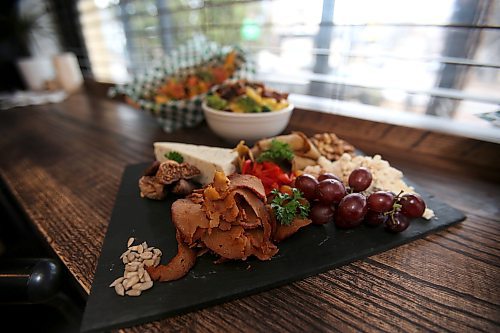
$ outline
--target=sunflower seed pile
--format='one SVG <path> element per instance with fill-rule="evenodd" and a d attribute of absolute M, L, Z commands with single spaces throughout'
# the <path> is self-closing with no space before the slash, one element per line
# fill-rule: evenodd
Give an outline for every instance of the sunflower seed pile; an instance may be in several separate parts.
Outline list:
<path fill-rule="evenodd" d="M 162 253 L 159 249 L 152 247 L 148 247 L 147 242 L 137 245 L 133 245 L 135 239 L 132 237 L 128 240 L 127 245 L 128 249 L 120 256 L 120 258 L 125 266 L 123 276 L 118 278 L 110 284 L 110 287 L 114 288 L 117 294 L 121 296 L 127 295 L 130 296 L 140 296 L 142 292 L 149 289 L 153 286 L 153 282 L 144 267 L 152 266 L 156 267 L 160 262 Z"/>

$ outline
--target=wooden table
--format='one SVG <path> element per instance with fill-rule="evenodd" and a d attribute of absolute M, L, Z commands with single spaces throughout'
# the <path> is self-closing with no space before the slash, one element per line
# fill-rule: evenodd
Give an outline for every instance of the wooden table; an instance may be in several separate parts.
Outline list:
<path fill-rule="evenodd" d="M 302 130 L 309 134 L 320 131 L 335 131 L 369 154 L 380 153 L 408 176 L 442 200 L 466 213 L 467 221 L 449 229 L 392 250 L 292 284 L 199 311 L 125 330 L 141 332 L 145 330 L 236 331 L 447 331 L 457 332 L 472 331 L 498 332 L 500 328 L 500 227 L 499 146 L 465 139 L 314 112 L 295 111 L 289 128 Z M 161 140 L 225 146 L 224 142 L 215 137 L 205 125 L 171 134 L 163 133 L 149 116 L 118 102 L 102 100 L 81 92 L 60 104 L 12 109 L 0 112 L 0 176 L 16 200 L 86 293 L 90 290 L 94 272 L 123 169 L 127 164 L 147 161 L 153 158 L 152 142 Z"/>

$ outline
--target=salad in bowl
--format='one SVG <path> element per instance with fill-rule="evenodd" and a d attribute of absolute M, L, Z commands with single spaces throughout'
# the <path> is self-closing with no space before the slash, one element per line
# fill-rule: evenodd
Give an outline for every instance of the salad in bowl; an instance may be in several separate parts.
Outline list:
<path fill-rule="evenodd" d="M 265 86 L 263 83 L 244 80 L 238 80 L 221 85 L 212 93 L 207 96 L 206 101 L 207 106 L 213 109 L 223 111 L 238 113 L 251 113 L 274 112 L 289 108 L 288 93 L 282 93 Z"/>

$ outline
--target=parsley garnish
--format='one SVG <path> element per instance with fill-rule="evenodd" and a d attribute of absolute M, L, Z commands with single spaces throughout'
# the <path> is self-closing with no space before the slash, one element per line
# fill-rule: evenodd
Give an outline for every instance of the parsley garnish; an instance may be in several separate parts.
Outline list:
<path fill-rule="evenodd" d="M 183 156 L 178 152 L 174 151 L 172 151 L 164 155 L 167 159 L 175 161 L 179 163 L 182 163 L 184 160 Z"/>
<path fill-rule="evenodd" d="M 288 143 L 283 142 L 273 139 L 271 142 L 270 148 L 264 152 L 257 158 L 257 162 L 269 161 L 276 162 L 281 162 L 285 160 L 292 161 L 294 157 L 294 154 Z"/>
<path fill-rule="evenodd" d="M 303 198 L 301 193 L 297 188 L 292 188 L 293 196 L 291 196 L 287 193 L 282 193 L 275 189 L 270 192 L 276 197 L 272 200 L 271 207 L 275 214 L 277 220 L 283 225 L 290 225 L 296 216 L 300 216 L 302 218 L 307 218 L 310 208 L 309 203 L 303 204 L 298 200 Z"/>

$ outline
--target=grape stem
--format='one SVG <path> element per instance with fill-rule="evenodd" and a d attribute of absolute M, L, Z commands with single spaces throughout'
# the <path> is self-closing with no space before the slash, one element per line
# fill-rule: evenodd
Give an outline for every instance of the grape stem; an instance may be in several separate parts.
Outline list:
<path fill-rule="evenodd" d="M 402 206 L 402 205 L 398 203 L 398 201 L 401 197 L 401 196 L 404 192 L 402 189 L 395 197 L 394 199 L 394 203 L 392 209 L 389 211 L 384 213 L 384 215 L 389 215 L 392 221 L 395 223 L 394 218 L 394 214 L 400 210 Z"/>

